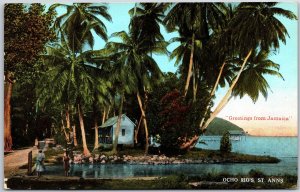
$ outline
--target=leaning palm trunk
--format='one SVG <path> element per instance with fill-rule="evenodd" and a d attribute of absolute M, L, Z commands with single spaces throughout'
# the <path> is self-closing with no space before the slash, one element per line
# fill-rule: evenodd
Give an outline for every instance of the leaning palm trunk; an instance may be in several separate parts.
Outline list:
<path fill-rule="evenodd" d="M 211 122 L 219 113 L 226 105 L 229 101 L 231 97 L 232 92 L 246 64 L 252 52 L 252 48 L 248 53 L 238 73 L 236 77 L 232 83 L 226 94 L 222 99 L 214 111 L 210 116 L 210 117 L 201 128 L 202 130 L 206 129 Z"/>
<path fill-rule="evenodd" d="M 61 116 L 62 118 L 61 119 L 62 129 L 64 133 L 66 142 L 69 143 L 69 138 L 67 133 L 66 130 L 64 123 L 63 116 L 63 112 L 61 112 Z"/>
<path fill-rule="evenodd" d="M 81 131 L 82 136 L 83 150 L 83 155 L 86 156 L 90 156 L 90 152 L 87 146 L 86 139 L 84 124 L 83 116 L 82 111 L 82 109 L 80 104 L 78 104 L 78 109 L 79 119 Z"/>
<path fill-rule="evenodd" d="M 109 105 L 105 119 L 106 121 L 109 117 L 109 115 L 111 107 Z"/>
<path fill-rule="evenodd" d="M 106 110 L 104 108 L 102 119 L 102 123 L 103 125 L 106 119 Z"/>
<path fill-rule="evenodd" d="M 146 139 L 145 148 L 145 155 L 149 154 L 148 153 L 149 144 L 149 140 L 148 137 L 149 139 L 148 131 L 147 122 L 144 108 L 143 107 L 139 92 L 137 93 L 137 97 L 139 105 L 142 115 L 143 123 L 144 123 L 145 133 L 145 141 Z"/>
<path fill-rule="evenodd" d="M 117 151 L 118 139 L 121 125 L 122 111 L 124 99 L 124 96 L 122 92 L 121 99 L 121 100 L 119 108 L 119 112 L 117 122 L 117 126 L 116 126 L 114 134 L 115 136 L 113 140 L 113 147 L 112 152 L 113 154 L 117 154 Z"/>
<path fill-rule="evenodd" d="M 206 115 L 209 109 L 209 104 L 212 98 L 215 94 L 216 89 L 219 83 L 221 76 L 223 72 L 224 67 L 226 63 L 225 61 L 222 65 L 216 81 L 214 86 L 212 90 L 211 91 L 210 96 L 208 100 L 205 112 L 200 122 L 200 127 L 199 125 L 200 129 L 203 125 L 205 118 Z"/>
<path fill-rule="evenodd" d="M 4 98 L 4 151 L 11 151 L 12 149 L 12 144 L 11 127 L 11 107 L 10 102 L 11 100 L 13 83 L 10 79 L 10 75 L 6 75 L 5 77 L 5 81 Z"/>
<path fill-rule="evenodd" d="M 78 145 L 76 133 L 76 129 L 75 125 L 72 126 L 73 132 L 73 136 L 74 146 L 77 146 Z"/>
<path fill-rule="evenodd" d="M 190 82 L 190 81 L 192 74 L 193 61 L 194 51 L 194 50 L 195 34 L 193 33 L 192 37 L 192 41 L 190 59 L 188 71 L 187 78 L 184 91 L 184 98 L 187 94 L 188 90 Z"/>

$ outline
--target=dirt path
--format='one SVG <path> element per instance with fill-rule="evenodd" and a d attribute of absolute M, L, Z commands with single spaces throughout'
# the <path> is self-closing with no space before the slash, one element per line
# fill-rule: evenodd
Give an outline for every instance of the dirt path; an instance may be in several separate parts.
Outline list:
<path fill-rule="evenodd" d="M 5 156 L 4 159 L 4 173 L 5 179 L 14 175 L 19 171 L 20 171 L 19 167 L 24 165 L 28 163 L 28 154 L 31 150 L 33 154 L 33 158 L 37 155 L 38 151 L 36 147 L 34 147 L 30 148 L 21 150 L 16 150 L 12 153 Z M 26 170 L 27 172 L 27 169 Z"/>

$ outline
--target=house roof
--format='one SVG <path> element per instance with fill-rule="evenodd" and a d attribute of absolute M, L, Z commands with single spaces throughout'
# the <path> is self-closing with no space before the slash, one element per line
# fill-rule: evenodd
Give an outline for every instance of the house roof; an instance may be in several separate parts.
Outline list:
<path fill-rule="evenodd" d="M 244 131 L 236 130 L 233 130 L 229 131 L 229 134 L 234 135 L 243 135 L 244 133 Z"/>
<path fill-rule="evenodd" d="M 109 118 L 105 123 L 98 127 L 98 128 L 102 128 L 112 126 L 117 123 L 118 116 L 114 116 L 114 117 Z M 124 117 L 128 119 L 134 126 L 135 124 L 124 114 L 122 114 L 122 119 Z M 121 121 L 122 123 L 122 120 Z"/>

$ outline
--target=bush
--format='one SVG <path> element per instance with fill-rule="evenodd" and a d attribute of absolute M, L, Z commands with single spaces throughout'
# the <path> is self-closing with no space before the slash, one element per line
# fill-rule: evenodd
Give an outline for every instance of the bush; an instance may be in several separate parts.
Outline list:
<path fill-rule="evenodd" d="M 230 139 L 230 135 L 228 131 L 224 133 L 221 139 L 220 146 L 220 151 L 223 153 L 227 153 L 231 152 L 232 147 Z"/>

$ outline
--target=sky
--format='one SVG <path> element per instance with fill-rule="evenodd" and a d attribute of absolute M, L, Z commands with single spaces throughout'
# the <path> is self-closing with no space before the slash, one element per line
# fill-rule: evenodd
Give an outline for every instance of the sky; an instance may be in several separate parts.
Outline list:
<path fill-rule="evenodd" d="M 247 95 L 241 98 L 233 98 L 217 116 L 227 120 L 241 127 L 251 135 L 268 136 L 297 136 L 297 84 L 298 80 L 297 77 L 298 73 L 297 62 L 298 62 L 297 58 L 298 28 L 296 20 L 289 20 L 280 16 L 276 16 L 286 27 L 290 37 L 287 40 L 286 44 L 281 43 L 279 51 L 269 56 L 269 59 L 281 65 L 280 72 L 283 76 L 284 80 L 277 77 L 265 76 L 271 88 L 267 100 L 266 100 L 261 95 L 255 104 Z M 134 3 L 110 3 L 108 11 L 112 18 L 112 22 L 110 22 L 103 20 L 107 28 L 107 32 L 109 36 L 114 32 L 123 31 L 128 32 L 128 26 L 130 21 L 129 10 L 134 7 Z M 167 56 L 152 55 L 163 72 L 174 72 L 178 69 L 174 64 L 174 60 L 170 61 Z M 298 16 L 297 13 L 297 3 L 279 3 L 277 6 L 291 11 Z M 215 107 L 225 94 L 228 88 L 229 87 L 219 88 L 217 89 L 215 102 Z M 178 35 L 176 32 L 172 33 L 167 33 L 163 27 L 161 27 L 161 32 L 167 41 Z M 101 38 L 95 36 L 95 44 L 94 49 L 100 49 L 104 47 L 105 43 Z M 173 43 L 167 47 L 170 52 L 176 48 L 179 44 Z M 115 41 L 118 39 L 110 38 L 109 41 Z M 60 14 L 65 10 L 58 10 L 58 14 Z M 268 120 L 269 116 L 274 119 Z M 279 117 L 285 120 L 278 120 Z"/>

